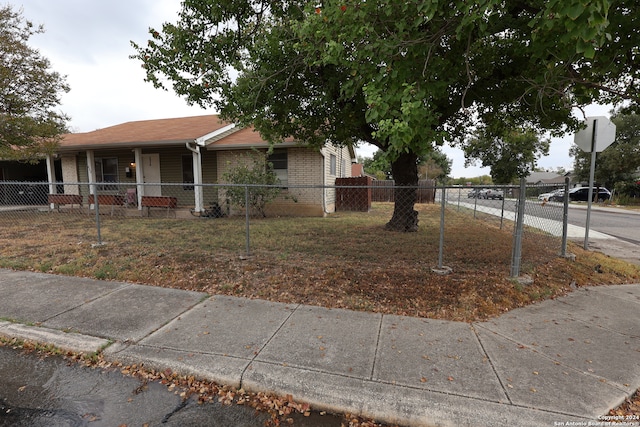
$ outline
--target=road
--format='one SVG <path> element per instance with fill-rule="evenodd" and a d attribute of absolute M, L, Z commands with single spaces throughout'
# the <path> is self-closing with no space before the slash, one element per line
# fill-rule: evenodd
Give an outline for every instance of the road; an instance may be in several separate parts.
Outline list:
<path fill-rule="evenodd" d="M 594 204 L 591 213 L 589 229 L 610 235 L 634 244 L 640 245 L 640 214 L 631 211 L 627 212 L 619 208 L 614 211 L 600 209 Z M 562 222 L 563 208 L 561 203 L 553 202 L 541 203 L 543 202 L 528 200 L 525 206 L 525 215 L 535 216 Z M 516 208 L 516 200 L 512 199 L 500 200 L 470 199 L 462 196 L 460 202 L 494 209 L 498 216 L 504 208 L 504 212 L 514 212 Z M 586 223 L 587 209 L 587 203 L 573 203 L 569 205 L 568 220 L 569 224 L 585 227 Z M 456 204 L 457 200 L 449 196 L 449 204 Z"/>
<path fill-rule="evenodd" d="M 640 215 L 633 212 L 622 212 L 618 211 L 612 212 L 603 210 L 593 209 L 591 213 L 590 222 L 590 229 L 614 236 L 620 239 L 636 244 L 640 245 Z M 568 221 L 572 224 L 584 227 L 586 223 L 587 210 L 579 208 L 570 208 Z"/>
<path fill-rule="evenodd" d="M 160 383 L 142 381 L 136 378 L 122 375 L 119 371 L 88 368 L 55 356 L 43 358 L 4 346 L 0 346 L 0 427 L 88 426 L 93 427 L 127 425 L 132 426 L 155 425 L 178 426 L 225 426 L 252 427 L 263 426 L 270 417 L 264 413 L 258 413 L 249 407 L 237 405 L 223 405 L 217 402 L 199 405 L 195 398 L 184 399 Z M 312 413 L 310 417 L 296 416 L 294 426 L 310 427 L 331 426 L 340 426 L 341 417 Z"/>

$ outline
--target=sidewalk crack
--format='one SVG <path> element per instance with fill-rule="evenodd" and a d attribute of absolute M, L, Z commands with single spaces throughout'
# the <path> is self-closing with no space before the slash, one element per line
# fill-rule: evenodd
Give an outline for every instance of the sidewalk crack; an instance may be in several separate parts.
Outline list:
<path fill-rule="evenodd" d="M 255 351 L 249 362 L 241 372 L 240 377 L 239 384 L 241 389 L 243 387 L 243 383 L 246 372 L 250 369 L 251 365 L 264 349 L 268 345 L 284 326 L 298 309 L 301 307 L 301 304 L 297 304 L 274 332 L 257 351 Z"/>
<path fill-rule="evenodd" d="M 87 304 L 89 304 L 99 300 L 119 291 L 123 289 L 126 289 L 134 285 L 132 283 L 128 283 L 122 282 L 123 286 L 113 289 L 107 292 L 88 299 L 83 301 L 83 302 L 53 315 L 40 322 L 43 324 L 55 318 L 70 312 L 79 308 Z"/>
<path fill-rule="evenodd" d="M 378 329 L 375 349 L 372 367 L 371 372 L 369 378 L 369 380 L 373 380 L 374 372 L 375 372 L 376 362 L 378 360 L 378 356 L 380 344 L 381 335 L 382 331 L 382 327 L 384 316 L 384 314 L 380 316 L 380 317 Z"/>
<path fill-rule="evenodd" d="M 513 405 L 513 402 L 510 397 L 506 387 L 499 375 L 491 359 L 484 346 L 482 341 L 479 336 L 474 324 L 470 324 L 470 327 L 473 332 L 476 339 L 485 357 L 490 365 L 493 372 L 496 378 L 502 389 L 504 394 L 510 405 Z"/>

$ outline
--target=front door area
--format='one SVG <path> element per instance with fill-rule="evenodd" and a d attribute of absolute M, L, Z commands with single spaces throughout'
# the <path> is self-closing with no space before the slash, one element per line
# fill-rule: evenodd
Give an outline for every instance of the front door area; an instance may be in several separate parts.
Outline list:
<path fill-rule="evenodd" d="M 142 161 L 143 183 L 159 184 L 161 182 L 160 165 L 159 153 L 149 153 L 147 154 L 142 154 Z M 144 194 L 148 196 L 162 196 L 161 186 L 159 185 L 145 185 Z"/>

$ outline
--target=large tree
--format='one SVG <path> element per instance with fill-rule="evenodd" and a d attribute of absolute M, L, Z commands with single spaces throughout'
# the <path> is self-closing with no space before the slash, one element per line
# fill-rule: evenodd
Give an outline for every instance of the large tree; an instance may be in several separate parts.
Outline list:
<path fill-rule="evenodd" d="M 417 160 L 444 142 L 462 141 L 481 124 L 508 122 L 517 128 L 531 128 L 561 133 L 577 123 L 571 118 L 571 108 L 599 100 L 633 99 L 637 86 L 627 93 L 620 90 L 622 76 L 637 81 L 638 67 L 628 66 L 626 60 L 637 63 L 633 34 L 637 10 L 631 0 L 611 3 L 607 0 L 503 0 L 467 1 L 327 0 L 320 3 L 297 0 L 185 0 L 177 24 L 165 23 L 160 31 L 151 28 L 147 46 L 132 43 L 137 52 L 133 57 L 142 61 L 150 81 L 158 87 L 170 87 L 193 103 L 216 106 L 225 118 L 255 126 L 268 141 L 277 142 L 289 136 L 314 146 L 330 142 L 341 144 L 371 143 L 385 152 L 392 164 L 392 175 L 400 188 L 388 229 L 414 231 L 418 221 L 414 207 L 418 175 Z M 617 47 L 603 53 L 604 48 Z"/>
<path fill-rule="evenodd" d="M 446 154 L 437 148 L 417 159 L 418 175 L 420 179 L 429 179 L 442 180 L 446 179 L 451 172 L 452 160 L 448 158 Z M 389 160 L 387 154 L 381 150 L 378 150 L 374 153 L 372 158 L 366 158 L 362 159 L 364 171 L 381 179 L 393 179 L 391 162 Z"/>
<path fill-rule="evenodd" d="M 0 7 L 0 157 L 5 158 L 31 159 L 53 149 L 59 135 L 66 132 L 67 117 L 57 110 L 61 94 L 69 90 L 64 77 L 51 69 L 49 61 L 28 44 L 30 37 L 44 31 L 42 26 L 36 27 L 29 21 L 24 19 L 21 12 L 16 12 L 8 5 Z"/>
<path fill-rule="evenodd" d="M 615 112 L 611 119 L 616 126 L 616 134 L 615 141 L 603 151 L 596 154 L 595 181 L 612 190 L 617 183 L 630 182 L 638 177 L 638 171 L 640 167 L 640 115 L 633 113 L 626 114 L 619 112 Z M 570 155 L 574 157 L 574 173 L 578 179 L 587 182 L 589 178 L 591 161 L 591 153 L 586 153 L 574 144 L 570 150 Z"/>
<path fill-rule="evenodd" d="M 537 160 L 544 155 L 548 155 L 550 141 L 541 137 L 532 129 L 522 129 L 512 126 L 504 126 L 503 122 L 498 129 L 490 131 L 483 129 L 462 144 L 466 159 L 466 164 L 469 165 L 479 161 L 483 167 L 490 167 L 490 172 L 493 182 L 497 184 L 507 184 L 512 183 L 518 178 L 526 177 L 535 170 Z"/>

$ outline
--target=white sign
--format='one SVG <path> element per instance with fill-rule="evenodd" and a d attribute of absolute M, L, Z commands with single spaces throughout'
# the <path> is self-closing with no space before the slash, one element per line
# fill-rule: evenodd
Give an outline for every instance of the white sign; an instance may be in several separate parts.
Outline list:
<path fill-rule="evenodd" d="M 595 138 L 595 152 L 601 152 L 615 141 L 616 127 L 606 116 L 595 116 L 586 118 L 586 128 L 579 131 L 575 134 L 574 143 L 580 147 L 584 152 L 591 152 L 593 138 Z M 594 123 L 595 125 L 595 136 L 594 133 Z"/>

